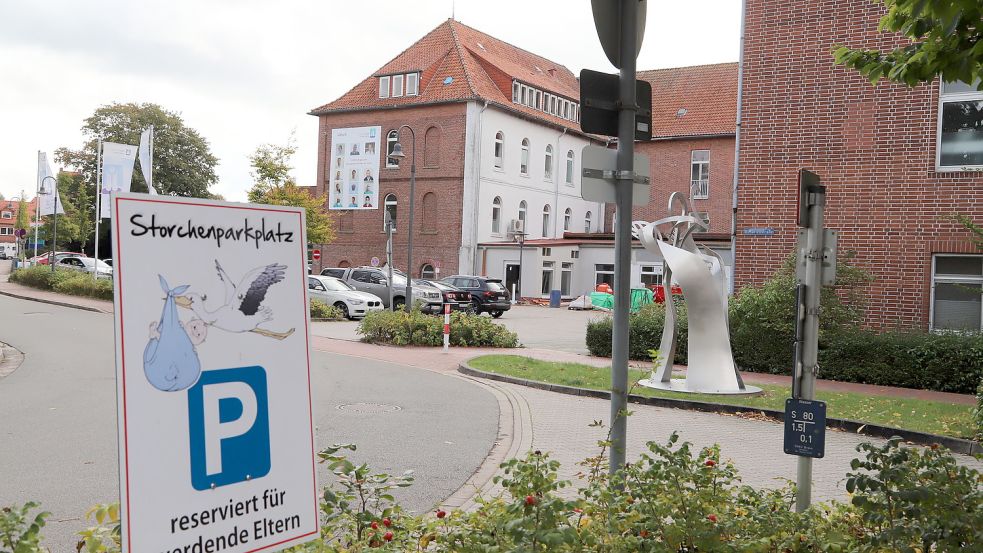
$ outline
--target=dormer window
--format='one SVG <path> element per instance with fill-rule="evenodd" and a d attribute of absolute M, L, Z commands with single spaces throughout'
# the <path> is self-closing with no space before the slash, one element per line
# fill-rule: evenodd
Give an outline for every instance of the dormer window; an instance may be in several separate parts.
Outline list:
<path fill-rule="evenodd" d="M 419 84 L 420 72 L 414 72 L 410 73 L 379 76 L 379 98 L 395 98 L 404 96 L 415 96 L 419 95 Z"/>

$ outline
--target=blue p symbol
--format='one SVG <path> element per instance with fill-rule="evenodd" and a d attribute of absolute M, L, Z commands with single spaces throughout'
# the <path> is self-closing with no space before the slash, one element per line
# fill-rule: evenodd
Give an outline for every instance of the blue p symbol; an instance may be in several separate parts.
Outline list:
<path fill-rule="evenodd" d="M 267 387 L 265 370 L 258 366 L 206 371 L 202 372 L 198 381 L 188 392 L 191 474 L 192 486 L 197 490 L 204 490 L 265 476 L 270 471 L 270 444 Z"/>

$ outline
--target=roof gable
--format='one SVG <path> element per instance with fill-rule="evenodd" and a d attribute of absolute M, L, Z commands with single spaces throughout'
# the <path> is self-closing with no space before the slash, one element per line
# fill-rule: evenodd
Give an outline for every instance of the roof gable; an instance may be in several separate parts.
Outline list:
<path fill-rule="evenodd" d="M 638 71 L 638 78 L 652 84 L 652 138 L 730 134 L 736 134 L 738 63 L 733 63 L 716 64 L 644 71 Z"/>

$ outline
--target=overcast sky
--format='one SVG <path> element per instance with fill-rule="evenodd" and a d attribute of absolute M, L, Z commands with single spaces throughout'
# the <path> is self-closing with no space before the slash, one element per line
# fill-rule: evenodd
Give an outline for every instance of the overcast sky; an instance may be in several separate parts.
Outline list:
<path fill-rule="evenodd" d="M 585 0 L 373 0 L 337 1 L 171 0 L 164 2 L 93 0 L 2 0 L 0 10 L 0 192 L 10 199 L 24 189 L 31 198 L 35 190 L 36 150 L 52 152 L 60 146 L 80 147 L 82 121 L 99 106 L 114 102 L 153 102 L 178 113 L 207 139 L 219 161 L 219 182 L 211 190 L 233 201 L 243 201 L 251 182 L 247 157 L 260 143 L 284 143 L 295 129 L 299 150 L 293 161 L 295 178 L 302 185 L 315 184 L 317 121 L 307 111 L 335 99 L 449 17 L 454 3 L 456 20 L 567 66 L 575 73 L 584 68 L 615 72 L 604 56 L 594 31 L 590 3 Z M 737 61 L 741 0 L 649 1 L 648 23 L 638 68 L 647 69 Z"/>

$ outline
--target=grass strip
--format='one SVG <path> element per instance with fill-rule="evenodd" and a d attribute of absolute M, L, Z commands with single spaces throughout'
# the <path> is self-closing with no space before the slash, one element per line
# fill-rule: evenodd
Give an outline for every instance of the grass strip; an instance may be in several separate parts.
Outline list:
<path fill-rule="evenodd" d="M 827 403 L 827 416 L 958 438 L 973 438 L 973 406 L 908 398 L 873 396 L 850 392 L 817 391 L 816 398 Z M 517 355 L 486 355 L 468 362 L 474 369 L 530 380 L 598 390 L 610 390 L 610 368 L 571 363 L 541 361 Z M 735 396 L 670 392 L 638 386 L 633 386 L 632 393 L 638 395 L 746 406 L 765 409 L 784 410 L 785 399 L 790 396 L 790 388 L 785 385 L 760 385 L 763 394 L 752 396 Z M 650 372 L 629 368 L 629 382 L 633 384 L 641 379 L 649 377 Z"/>

